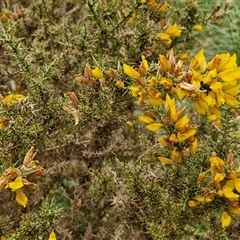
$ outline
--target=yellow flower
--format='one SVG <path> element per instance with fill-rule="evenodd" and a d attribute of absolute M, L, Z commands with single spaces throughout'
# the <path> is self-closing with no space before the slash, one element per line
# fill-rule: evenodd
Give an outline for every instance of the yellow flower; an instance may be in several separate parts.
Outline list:
<path fill-rule="evenodd" d="M 19 204 L 25 208 L 28 202 L 28 199 L 24 193 L 22 189 L 22 188 L 24 185 L 22 179 L 21 175 L 20 177 L 19 175 L 14 181 L 9 183 L 8 185 L 11 190 L 16 192 L 16 200 Z"/>
<path fill-rule="evenodd" d="M 18 101 L 20 101 L 25 99 L 27 98 L 23 95 L 19 94 L 11 94 L 7 95 L 3 100 L 3 103 L 7 105 L 10 105 Z"/>
<path fill-rule="evenodd" d="M 234 182 L 231 180 L 229 180 L 222 188 L 223 193 L 225 197 L 229 199 L 231 201 L 238 201 L 239 197 L 239 195 L 233 192 L 234 190 Z"/>
<path fill-rule="evenodd" d="M 165 33 L 159 33 L 158 36 L 159 38 L 164 44 L 169 45 L 172 43 L 172 39 L 171 39 L 169 34 Z"/>
<path fill-rule="evenodd" d="M 196 132 L 196 130 L 194 129 L 189 129 L 188 131 L 181 133 L 179 132 L 177 136 L 180 143 L 181 142 L 182 142 L 186 140 L 192 136 L 194 136 Z"/>
<path fill-rule="evenodd" d="M 159 11 L 161 12 L 165 12 L 166 11 L 168 7 L 168 3 L 166 2 L 160 7 Z"/>
<path fill-rule="evenodd" d="M 142 63 L 146 71 L 148 70 L 149 66 L 147 61 L 144 55 L 141 56 L 142 60 Z"/>
<path fill-rule="evenodd" d="M 137 86 L 133 86 L 135 85 L 129 87 L 130 91 L 131 89 L 131 94 L 133 97 L 137 97 L 139 92 L 140 92 L 141 88 Z"/>
<path fill-rule="evenodd" d="M 150 118 L 152 117 L 144 116 L 138 116 L 138 120 L 141 122 L 148 124 L 149 124 L 154 122 L 154 119 Z"/>
<path fill-rule="evenodd" d="M 175 104 L 175 100 L 174 98 L 172 99 L 170 98 L 168 94 L 167 93 L 165 105 L 165 109 L 167 113 L 167 115 L 171 117 L 172 121 L 175 122 L 178 120 L 178 115 Z"/>
<path fill-rule="evenodd" d="M 4 236 L 1 236 L 0 240 L 6 240 L 8 239 Z"/>
<path fill-rule="evenodd" d="M 146 127 L 149 131 L 153 131 L 154 132 L 159 130 L 162 126 L 162 124 L 160 123 L 152 123 L 146 126 Z"/>
<path fill-rule="evenodd" d="M 169 159 L 164 157 L 158 157 L 159 161 L 160 161 L 165 164 L 168 165 L 169 165 L 173 164 L 172 160 Z"/>
<path fill-rule="evenodd" d="M 186 129 L 186 127 L 188 124 L 190 120 L 187 116 L 183 116 L 185 117 L 180 118 L 175 124 L 174 128 L 179 131 L 182 131 L 185 127 Z"/>
<path fill-rule="evenodd" d="M 99 79 L 103 77 L 103 74 L 99 67 L 94 68 L 96 69 L 91 70 L 91 73 L 93 77 L 98 78 L 99 78 Z"/>
<path fill-rule="evenodd" d="M 119 80 L 118 80 L 115 85 L 116 85 L 116 87 L 120 88 L 118 89 L 123 89 L 124 87 L 124 82 Z"/>
<path fill-rule="evenodd" d="M 178 152 L 174 149 L 171 153 L 171 158 L 177 162 L 181 162 L 181 156 L 179 152 Z"/>
<path fill-rule="evenodd" d="M 198 147 L 198 141 L 196 137 L 193 142 L 190 144 L 189 149 L 189 150 L 191 154 L 195 153 Z"/>
<path fill-rule="evenodd" d="M 182 30 L 176 25 L 178 24 L 175 24 L 171 26 L 164 32 L 167 34 L 171 36 L 172 37 L 177 37 L 181 36 L 181 34 Z"/>
<path fill-rule="evenodd" d="M 197 207 L 199 204 L 199 202 L 198 201 L 190 200 L 188 203 L 189 206 L 193 208 L 193 207 Z"/>
<path fill-rule="evenodd" d="M 140 74 L 130 66 L 124 63 L 123 65 L 123 69 L 126 75 L 127 74 L 129 77 L 134 78 L 140 77 Z"/>
<path fill-rule="evenodd" d="M 23 187 L 24 185 L 22 181 L 22 177 L 20 176 L 16 177 L 16 179 L 12 182 L 11 182 L 8 184 L 10 189 L 13 191 L 15 191 Z"/>
<path fill-rule="evenodd" d="M 184 52 L 186 53 L 182 53 L 179 57 L 179 59 L 184 60 L 188 59 L 190 53 L 188 52 Z"/>
<path fill-rule="evenodd" d="M 24 207 L 25 208 L 27 206 L 28 200 L 27 196 L 25 195 L 22 189 L 23 188 L 16 190 L 16 200 L 19 204 L 20 205 Z"/>
<path fill-rule="evenodd" d="M 52 231 L 49 236 L 48 240 L 57 240 L 55 233 Z"/>
<path fill-rule="evenodd" d="M 203 29 L 203 26 L 199 24 L 197 24 L 193 26 L 193 30 L 200 31 Z"/>
<path fill-rule="evenodd" d="M 222 219 L 222 228 L 226 228 L 230 225 L 231 221 L 231 218 L 226 211 L 223 211 L 221 219 Z"/>

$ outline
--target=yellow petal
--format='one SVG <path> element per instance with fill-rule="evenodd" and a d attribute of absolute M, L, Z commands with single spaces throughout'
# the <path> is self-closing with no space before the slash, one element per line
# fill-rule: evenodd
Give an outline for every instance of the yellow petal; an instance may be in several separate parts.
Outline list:
<path fill-rule="evenodd" d="M 200 31 L 203 29 L 203 26 L 199 24 L 197 24 L 193 26 L 193 30 Z"/>
<path fill-rule="evenodd" d="M 99 67 L 94 68 L 96 69 L 91 70 L 91 73 L 93 77 L 98 78 L 99 78 L 99 79 L 103 77 L 103 74 Z"/>
<path fill-rule="evenodd" d="M 162 124 L 160 123 L 153 123 L 146 126 L 146 128 L 150 131 L 154 131 L 154 132 L 159 130 L 162 126 Z"/>
<path fill-rule="evenodd" d="M 181 36 L 181 34 L 182 30 L 176 25 L 178 24 L 175 24 L 171 26 L 166 30 L 166 34 L 168 34 L 172 37 L 177 37 Z"/>
<path fill-rule="evenodd" d="M 190 119 L 186 116 L 183 117 L 176 122 L 174 128 L 179 131 L 183 130 L 187 125 L 189 123 Z"/>
<path fill-rule="evenodd" d="M 16 200 L 19 204 L 25 208 L 27 206 L 28 200 L 27 196 L 25 195 L 21 187 L 20 189 L 16 190 Z"/>
<path fill-rule="evenodd" d="M 127 74 L 129 77 L 134 78 L 140 77 L 140 74 L 130 66 L 124 63 L 123 65 L 123 69 L 126 75 Z"/>
<path fill-rule="evenodd" d="M 225 177 L 226 176 L 225 173 L 216 173 L 215 177 L 214 175 L 214 179 L 217 183 L 218 182 L 222 181 Z"/>
<path fill-rule="evenodd" d="M 205 201 L 205 196 L 203 196 L 199 194 L 197 195 L 196 195 L 195 199 L 199 202 L 204 203 Z"/>
<path fill-rule="evenodd" d="M 19 176 L 12 182 L 11 182 L 8 184 L 12 191 L 15 191 L 23 187 L 24 185 L 22 181 L 22 177 L 20 176 Z"/>
<path fill-rule="evenodd" d="M 132 85 L 134 86 L 129 86 L 130 91 L 131 89 L 131 94 L 133 97 L 137 97 L 140 90 L 141 89 L 137 86 Z"/>
<path fill-rule="evenodd" d="M 177 162 L 181 162 L 181 156 L 179 152 L 178 152 L 174 149 L 171 153 L 171 159 L 175 160 Z"/>
<path fill-rule="evenodd" d="M 195 153 L 198 147 L 198 141 L 196 137 L 193 143 L 192 142 L 189 148 L 189 150 L 191 154 Z"/>
<path fill-rule="evenodd" d="M 190 200 L 188 203 L 189 206 L 193 208 L 193 207 L 197 207 L 199 204 L 199 202 L 198 201 Z"/>
<path fill-rule="evenodd" d="M 171 39 L 169 34 L 163 33 L 159 33 L 158 36 L 159 38 L 164 44 L 169 45 L 172 43 L 172 39 Z"/>
<path fill-rule="evenodd" d="M 9 104 L 13 104 L 14 102 L 26 99 L 27 98 L 23 95 L 19 94 L 9 94 L 11 95 L 7 95 L 4 99 L 4 103 Z"/>
<path fill-rule="evenodd" d="M 57 240 L 56 236 L 54 232 L 51 232 L 49 236 L 49 239 L 47 240 Z"/>
<path fill-rule="evenodd" d="M 230 106 L 235 106 L 240 104 L 240 102 L 232 96 L 228 94 L 225 93 L 224 96 L 226 104 L 228 104 Z"/>
<path fill-rule="evenodd" d="M 163 157 L 158 157 L 159 160 L 163 163 L 167 165 L 170 165 L 174 163 L 169 159 L 164 157 Z"/>
<path fill-rule="evenodd" d="M 234 180 L 235 187 L 239 194 L 240 192 L 240 178 L 238 178 Z"/>
<path fill-rule="evenodd" d="M 167 10 L 168 4 L 166 1 L 160 8 L 159 11 L 161 12 L 165 12 Z"/>
<path fill-rule="evenodd" d="M 190 137 L 194 135 L 195 135 L 196 131 L 195 129 L 190 129 L 190 130 L 184 133 L 178 133 L 178 138 L 179 142 L 183 142 L 184 141 Z"/>
<path fill-rule="evenodd" d="M 115 85 L 117 87 L 120 89 L 123 89 L 124 87 L 124 83 L 125 82 L 121 81 L 118 80 Z"/>
<path fill-rule="evenodd" d="M 161 97 L 152 96 L 148 95 L 148 101 L 151 106 L 155 107 L 163 105 L 164 102 L 163 101 Z"/>
<path fill-rule="evenodd" d="M 222 222 L 222 228 L 226 228 L 230 225 L 231 221 L 231 218 L 225 210 L 222 214 L 222 218 L 221 216 Z"/>
<path fill-rule="evenodd" d="M 231 214 L 232 213 L 238 215 L 240 214 L 240 207 L 237 207 L 229 206 L 229 210 Z"/>
<path fill-rule="evenodd" d="M 146 71 L 147 71 L 149 67 L 148 64 L 147 60 L 146 60 L 144 55 L 141 56 L 142 60 L 142 63 Z"/>
<path fill-rule="evenodd" d="M 141 122 L 149 124 L 154 122 L 154 119 L 150 118 L 152 117 L 144 116 L 138 116 L 138 120 Z"/>

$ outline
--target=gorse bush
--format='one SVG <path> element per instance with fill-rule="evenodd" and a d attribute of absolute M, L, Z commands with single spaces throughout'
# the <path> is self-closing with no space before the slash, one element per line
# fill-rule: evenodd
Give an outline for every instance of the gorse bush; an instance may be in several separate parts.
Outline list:
<path fill-rule="evenodd" d="M 240 187 L 239 152 L 239 77 L 240 69 L 237 64 L 237 55 L 233 52 L 228 53 L 221 47 L 222 52 L 212 54 L 205 47 L 198 44 L 203 35 L 203 30 L 207 24 L 215 24 L 215 30 L 227 22 L 231 13 L 239 9 L 228 3 L 211 7 L 203 13 L 201 1 L 190 0 L 182 1 L 69 1 L 65 0 L 51 1 L 38 0 L 34 1 L 1 1 L 0 44 L 2 55 L 0 62 L 0 140 L 1 165 L 0 188 L 1 194 L 0 231 L 1 239 L 155 239 L 237 239 L 240 209 L 239 202 Z M 207 41 L 219 38 L 218 34 L 213 34 Z"/>

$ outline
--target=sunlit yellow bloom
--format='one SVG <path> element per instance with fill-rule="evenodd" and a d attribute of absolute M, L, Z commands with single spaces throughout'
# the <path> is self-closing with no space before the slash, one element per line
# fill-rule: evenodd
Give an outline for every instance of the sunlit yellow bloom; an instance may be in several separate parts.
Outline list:
<path fill-rule="evenodd" d="M 167 165 L 169 165 L 173 164 L 172 160 L 169 159 L 164 157 L 158 157 L 159 160 L 163 163 Z"/>
<path fill-rule="evenodd" d="M 214 179 L 216 182 L 220 182 L 221 181 L 225 178 L 226 174 L 224 173 L 216 173 L 214 177 Z"/>
<path fill-rule="evenodd" d="M 190 63 L 190 69 L 194 69 L 195 70 L 199 69 L 202 72 L 204 72 L 206 68 L 207 65 L 206 62 L 203 50 L 203 48 L 197 55 L 193 57 Z"/>
<path fill-rule="evenodd" d="M 204 203 L 205 201 L 205 196 L 203 196 L 199 194 L 198 193 L 195 197 L 195 199 L 199 202 Z"/>
<path fill-rule="evenodd" d="M 4 236 L 1 236 L 0 240 L 6 240 L 8 239 Z"/>
<path fill-rule="evenodd" d="M 162 124 L 160 123 L 152 123 L 146 126 L 146 127 L 149 131 L 153 131 L 154 132 L 159 130 L 162 126 Z"/>
<path fill-rule="evenodd" d="M 98 67 L 94 68 L 96 69 L 91 70 L 91 73 L 93 77 L 98 78 L 99 78 L 99 79 L 103 77 L 103 74 L 100 68 Z"/>
<path fill-rule="evenodd" d="M 171 159 L 175 160 L 177 162 L 181 162 L 181 156 L 179 152 L 178 152 L 174 149 L 175 150 L 171 151 Z"/>
<path fill-rule="evenodd" d="M 172 43 L 172 40 L 169 34 L 165 33 L 159 33 L 158 36 L 159 38 L 164 44 L 169 45 Z"/>
<path fill-rule="evenodd" d="M 178 114 L 176 108 L 175 100 L 174 98 L 172 99 L 170 98 L 168 94 L 167 94 L 166 98 L 165 107 L 167 114 L 171 117 L 172 121 L 176 122 L 178 119 Z"/>
<path fill-rule="evenodd" d="M 178 130 L 178 131 L 182 131 L 188 124 L 190 120 L 187 116 L 183 116 L 185 117 L 180 118 L 175 124 L 174 128 Z"/>
<path fill-rule="evenodd" d="M 152 86 L 156 85 L 158 82 L 156 77 L 154 76 L 152 76 L 148 81 L 148 83 Z"/>
<path fill-rule="evenodd" d="M 217 165 L 218 164 L 222 166 L 226 165 L 225 164 L 223 160 L 216 156 L 211 156 L 209 159 L 210 163 Z"/>
<path fill-rule="evenodd" d="M 239 195 L 233 192 L 234 188 L 234 182 L 231 180 L 229 180 L 223 187 L 222 189 L 224 196 L 230 200 L 231 201 L 238 201 L 239 197 Z"/>
<path fill-rule="evenodd" d="M 193 207 L 197 207 L 199 204 L 199 202 L 198 201 L 190 200 L 188 203 L 189 206 L 193 208 Z"/>
<path fill-rule="evenodd" d="M 134 86 L 129 86 L 130 91 L 131 89 L 131 94 L 133 97 L 137 97 L 139 92 L 141 89 L 140 87 L 136 86 L 132 85 Z"/>
<path fill-rule="evenodd" d="M 196 132 L 196 130 L 194 129 L 189 129 L 188 131 L 181 133 L 179 132 L 177 136 L 178 137 L 178 141 L 181 142 L 185 141 L 186 140 L 192 136 L 194 136 Z"/>
<path fill-rule="evenodd" d="M 118 80 L 115 85 L 116 85 L 116 87 L 120 88 L 118 89 L 123 89 L 124 87 L 124 82 L 119 80 Z"/>
<path fill-rule="evenodd" d="M 23 187 L 24 185 L 22 181 L 22 178 L 23 177 L 20 176 L 16 177 L 16 179 L 12 182 L 11 182 L 8 184 L 12 191 L 15 191 Z"/>
<path fill-rule="evenodd" d="M 146 60 L 144 55 L 141 56 L 142 60 L 142 63 L 145 68 L 146 72 L 148 70 L 149 66 L 147 60 Z"/>
<path fill-rule="evenodd" d="M 25 195 L 21 187 L 20 189 L 16 190 L 16 201 L 17 201 L 19 205 L 23 206 L 25 208 L 27 206 L 28 200 L 27 196 Z"/>
<path fill-rule="evenodd" d="M 141 122 L 148 124 L 149 124 L 154 122 L 154 119 L 150 118 L 152 117 L 144 116 L 138 116 L 138 120 Z"/>
<path fill-rule="evenodd" d="M 179 57 L 179 59 L 184 60 L 188 59 L 190 53 L 188 52 L 184 52 L 186 53 L 182 53 Z"/>
<path fill-rule="evenodd" d="M 197 24 L 193 26 L 193 30 L 201 31 L 203 28 L 203 26 L 199 24 Z"/>
<path fill-rule="evenodd" d="M 11 190 L 16 192 L 16 200 L 19 204 L 25 208 L 27 204 L 28 200 L 28 199 L 24 193 L 22 189 L 22 188 L 24 185 L 22 179 L 21 175 L 20 177 L 19 175 L 14 181 L 9 183 L 9 187 Z"/>
<path fill-rule="evenodd" d="M 176 25 L 178 24 L 175 24 L 171 26 L 164 32 L 167 34 L 171 36 L 172 37 L 177 37 L 181 36 L 181 34 L 182 30 Z"/>
<path fill-rule="evenodd" d="M 173 82 L 170 78 L 162 77 L 160 81 L 161 84 L 165 86 L 164 87 L 168 89 L 172 87 L 173 86 Z"/>
<path fill-rule="evenodd" d="M 126 75 L 127 74 L 129 77 L 134 78 L 140 77 L 140 74 L 130 66 L 124 63 L 123 65 L 123 69 Z"/>
<path fill-rule="evenodd" d="M 161 12 L 165 12 L 166 11 L 168 7 L 168 3 L 166 2 L 160 7 L 159 11 Z"/>
<path fill-rule="evenodd" d="M 49 236 L 48 240 L 57 240 L 55 233 L 52 231 Z"/>
<path fill-rule="evenodd" d="M 195 139 L 191 144 L 189 147 L 189 150 L 191 154 L 195 153 L 198 147 L 198 141 L 196 137 Z"/>
<path fill-rule="evenodd" d="M 240 215 L 240 207 L 237 207 L 229 206 L 229 208 L 228 208 L 230 213 L 237 214 L 235 215 Z"/>
<path fill-rule="evenodd" d="M 150 105 L 155 107 L 160 106 L 165 103 L 163 101 L 162 99 L 159 95 L 155 95 L 155 96 L 148 95 L 148 101 Z"/>
<path fill-rule="evenodd" d="M 222 228 L 226 228 L 230 225 L 231 221 L 231 218 L 226 211 L 223 211 L 221 219 L 222 219 Z"/>
<path fill-rule="evenodd" d="M 159 57 L 159 61 L 161 66 L 163 70 L 163 71 L 167 71 L 170 70 L 171 64 L 167 58 L 163 55 L 160 54 Z"/>
<path fill-rule="evenodd" d="M 10 94 L 6 96 L 3 100 L 4 104 L 9 105 L 14 103 L 18 101 L 20 101 L 25 99 L 27 98 L 23 95 L 19 94 Z"/>

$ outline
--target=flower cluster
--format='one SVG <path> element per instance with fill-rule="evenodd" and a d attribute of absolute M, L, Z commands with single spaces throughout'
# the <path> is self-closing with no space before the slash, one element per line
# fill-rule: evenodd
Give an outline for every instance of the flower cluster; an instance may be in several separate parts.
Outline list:
<path fill-rule="evenodd" d="M 24 159 L 23 164 L 20 168 L 17 168 L 11 167 L 5 170 L 0 178 L 0 191 L 5 190 L 10 190 L 16 193 L 16 200 L 19 204 L 25 208 L 27 206 L 28 200 L 28 199 L 23 190 L 26 189 L 31 190 L 35 190 L 38 188 L 37 184 L 36 184 L 32 182 L 31 181 L 39 177 L 43 174 L 44 169 L 40 166 L 39 165 L 37 160 L 33 160 L 37 152 L 35 151 L 33 147 L 28 151 Z"/>
<path fill-rule="evenodd" d="M 239 215 L 240 213 L 239 196 L 240 198 L 240 166 L 235 171 L 233 168 L 234 163 L 233 160 L 233 153 L 230 149 L 226 158 L 226 162 L 221 159 L 222 158 L 217 157 L 215 153 L 212 153 L 212 155 L 209 159 L 210 167 L 209 171 L 201 173 L 199 176 L 199 180 L 204 187 L 202 187 L 201 193 L 196 195 L 194 200 L 190 200 L 188 203 L 190 207 L 196 207 L 200 204 L 209 204 L 214 201 L 215 198 L 221 198 L 226 203 L 228 207 L 222 213 L 222 227 L 225 228 L 229 226 L 231 221 L 231 216 L 228 214 L 234 214 Z"/>
<path fill-rule="evenodd" d="M 166 29 L 165 31 L 158 34 L 159 39 L 165 44 L 167 45 L 171 45 L 173 37 L 174 38 L 176 38 L 181 36 L 182 31 L 178 26 L 176 23 L 175 24 L 171 26 L 165 27 Z"/>
<path fill-rule="evenodd" d="M 176 88 L 176 92 L 178 96 L 181 100 L 187 97 L 194 101 L 196 109 L 199 114 L 210 114 L 209 119 L 217 120 L 221 117 L 220 108 L 224 103 L 230 106 L 235 106 L 240 104 L 240 102 L 236 99 L 236 95 L 238 94 L 240 86 L 239 81 L 240 68 L 237 66 L 235 53 L 232 57 L 229 53 L 217 55 L 210 61 L 208 63 L 206 62 L 203 50 L 201 50 L 196 56 L 192 58 L 189 66 L 189 70 L 185 72 L 181 72 L 182 76 L 179 76 L 179 81 Z M 220 127 L 220 122 L 217 123 Z"/>

